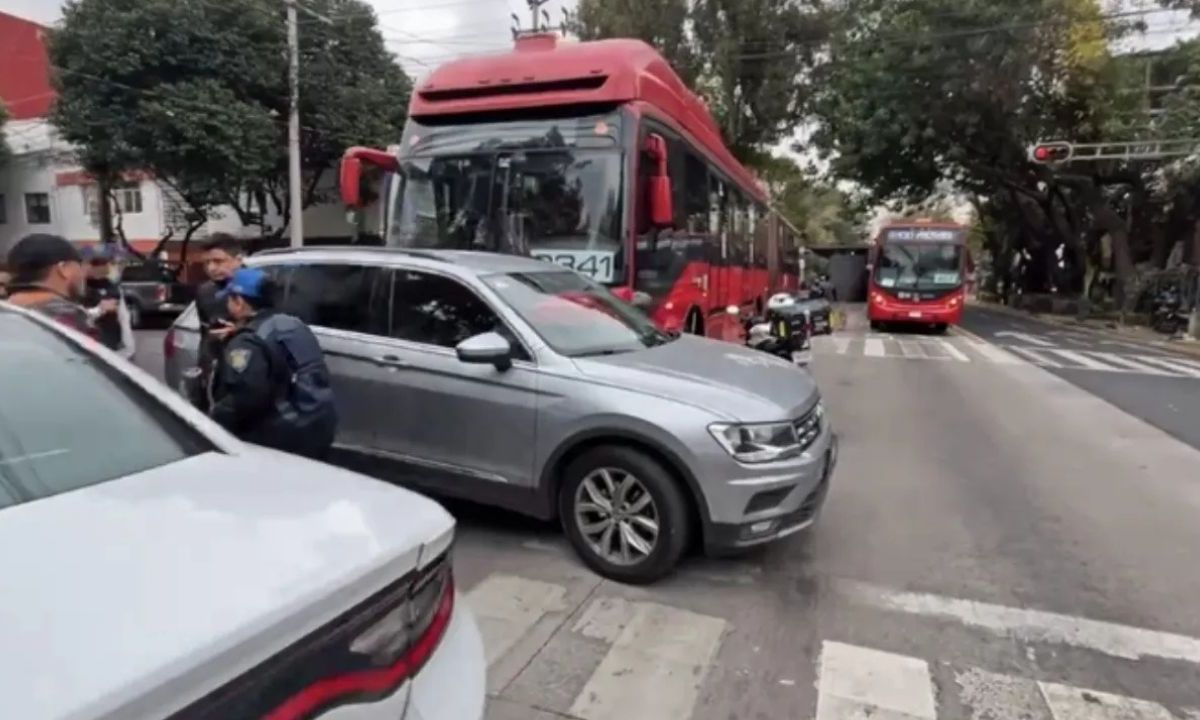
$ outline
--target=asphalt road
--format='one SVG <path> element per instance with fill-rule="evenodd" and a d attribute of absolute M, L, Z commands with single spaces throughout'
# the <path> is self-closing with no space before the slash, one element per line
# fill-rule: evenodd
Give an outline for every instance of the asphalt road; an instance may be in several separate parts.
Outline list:
<path fill-rule="evenodd" d="M 479 619 L 489 655 L 490 720 L 1127 720 L 1200 719 L 1200 452 L 1112 405 L 1062 368 L 1047 368 L 967 336 L 874 335 L 852 322 L 850 330 L 816 342 L 813 367 L 842 440 L 842 456 L 827 505 L 814 530 L 739 559 L 689 559 L 675 576 L 650 588 L 631 588 L 600 580 L 576 561 L 554 528 L 491 510 L 451 504 L 460 523 L 455 566 L 459 585 Z M 1161 392 L 1196 414 L 1198 378 L 1176 378 Z M 1110 381 L 1160 383 L 1170 378 L 1114 378 Z M 974 313 L 969 324 L 986 335 Z"/>
<path fill-rule="evenodd" d="M 963 325 L 964 329 L 1031 362 L 1161 429 L 1196 448 L 1200 448 L 1200 356 L 1184 354 L 1172 349 L 1169 341 L 1141 341 L 1110 333 L 1062 327 L 1025 316 L 969 307 Z"/>

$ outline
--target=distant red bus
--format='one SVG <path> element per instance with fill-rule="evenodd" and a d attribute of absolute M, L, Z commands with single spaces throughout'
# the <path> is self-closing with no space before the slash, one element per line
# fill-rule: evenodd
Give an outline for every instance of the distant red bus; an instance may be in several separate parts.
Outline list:
<path fill-rule="evenodd" d="M 732 305 L 753 313 L 773 292 L 799 288 L 800 235 L 769 207 L 767 196 L 755 177 L 730 154 L 710 113 L 655 50 L 638 40 L 617 40 L 560 44 L 554 35 L 520 37 L 513 52 L 451 61 L 432 72 L 415 91 L 400 145 L 392 151 L 351 148 L 342 162 L 342 196 L 348 206 L 359 207 L 362 164 L 383 168 L 384 244 L 401 247 L 471 249 L 527 254 L 563 264 L 610 286 L 616 294 L 644 307 L 660 327 L 730 339 L 739 335 L 742 327 L 725 309 Z"/>
<path fill-rule="evenodd" d="M 868 318 L 872 328 L 877 330 L 888 324 L 902 324 L 931 326 L 939 332 L 960 322 L 973 267 L 966 244 L 967 228 L 959 225 L 918 220 L 893 222 L 884 226 L 877 235 L 872 249 L 868 287 Z"/>

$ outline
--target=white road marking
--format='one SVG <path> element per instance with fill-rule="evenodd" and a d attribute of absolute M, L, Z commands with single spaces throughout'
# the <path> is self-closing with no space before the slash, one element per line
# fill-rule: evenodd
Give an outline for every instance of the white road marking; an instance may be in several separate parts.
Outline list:
<path fill-rule="evenodd" d="M 1084 369 L 1099 371 L 1114 372 L 1118 372 L 1119 370 L 1107 364 L 1098 361 L 1079 352 L 1065 349 L 1055 349 L 1051 350 L 1046 350 L 1047 353 L 1054 353 L 1074 363 Z"/>
<path fill-rule="evenodd" d="M 1200 363 L 1173 357 L 1169 357 L 1152 355 L 1138 355 L 1137 358 L 1144 362 L 1163 367 L 1182 374 L 1192 377 L 1200 378 Z"/>
<path fill-rule="evenodd" d="M 902 355 L 907 358 L 914 359 L 930 359 L 919 342 L 915 342 L 910 340 L 899 340 L 898 342 Z"/>
<path fill-rule="evenodd" d="M 1054 720 L 1174 720 L 1174 716 L 1163 706 L 1155 702 L 1045 682 L 1040 682 L 1039 686 Z"/>
<path fill-rule="evenodd" d="M 997 338 L 1004 337 L 1009 337 L 1021 340 L 1028 344 L 1045 347 L 1053 347 L 1054 343 L 1041 338 L 1035 335 L 1017 332 L 1007 331 L 995 332 L 993 336 Z"/>
<path fill-rule="evenodd" d="M 832 340 L 836 354 L 841 355 L 845 355 L 850 347 L 850 338 L 842 336 L 833 336 Z"/>
<path fill-rule="evenodd" d="M 1052 359 L 1045 356 L 1042 351 L 1031 348 L 1027 348 L 1015 346 L 1006 346 L 1007 350 L 1022 356 L 1037 365 L 1045 367 L 1062 368 L 1062 364 Z"/>
<path fill-rule="evenodd" d="M 941 346 L 948 355 L 955 360 L 961 362 L 970 362 L 969 358 L 949 341 L 944 339 L 938 339 Z"/>
<path fill-rule="evenodd" d="M 608 616 L 600 619 L 594 614 L 588 625 L 602 635 L 619 624 L 621 628 L 609 651 L 576 697 L 568 714 L 587 720 L 655 720 L 690 717 L 708 668 L 718 649 L 727 624 L 721 619 L 653 603 L 636 602 L 624 606 L 631 614 L 625 618 L 614 617 L 619 607 L 613 606 Z"/>
<path fill-rule="evenodd" d="M 855 602 L 881 609 L 950 620 L 1027 642 L 1059 643 L 1103 653 L 1115 657 L 1135 660 L 1148 656 L 1200 664 L 1200 639 L 1173 633 L 1152 630 L 1033 609 L 1019 608 L 929 594 L 896 591 L 866 583 L 854 581 L 840 581 L 837 587 Z"/>
<path fill-rule="evenodd" d="M 970 720 L 1053 720 L 1038 684 L 1035 680 L 990 672 L 972 667 L 955 674 L 955 682 L 961 689 L 960 698 L 971 710 Z"/>
<path fill-rule="evenodd" d="M 1091 351 L 1090 355 L 1101 359 L 1108 363 L 1122 367 L 1134 372 L 1142 374 L 1173 377 L 1179 377 L 1181 373 L 1168 371 L 1139 361 L 1128 355 L 1096 351 Z"/>
<path fill-rule="evenodd" d="M 990 361 L 999 364 L 1022 364 L 1024 361 L 1005 350 L 997 346 L 985 341 L 979 341 L 967 340 L 971 347 Z"/>
<path fill-rule="evenodd" d="M 864 348 L 863 355 L 871 357 L 885 357 L 885 347 L 883 341 L 877 338 L 866 338 L 864 341 Z"/>
<path fill-rule="evenodd" d="M 563 586 L 514 576 L 493 574 L 488 577 L 466 594 L 466 601 L 475 614 L 483 640 L 487 662 L 490 665 L 510 651 L 546 613 L 566 611 L 566 590 Z"/>
<path fill-rule="evenodd" d="M 870 718 L 882 720 L 937 720 L 932 681 L 927 663 L 921 659 L 825 640 L 820 655 L 816 720 L 850 720 L 860 718 Z"/>

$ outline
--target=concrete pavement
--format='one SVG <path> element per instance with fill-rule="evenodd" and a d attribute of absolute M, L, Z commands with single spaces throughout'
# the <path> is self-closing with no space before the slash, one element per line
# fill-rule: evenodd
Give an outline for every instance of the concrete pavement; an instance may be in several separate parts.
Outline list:
<path fill-rule="evenodd" d="M 856 330 L 816 340 L 813 367 L 842 440 L 842 456 L 825 511 L 813 531 L 735 560 L 689 559 L 675 576 L 650 588 L 631 588 L 600 580 L 577 562 L 556 529 L 485 508 L 450 503 L 460 523 L 455 566 L 459 584 L 479 618 L 489 654 L 490 720 L 850 720 L 1081 720 L 1195 718 L 1200 707 L 1200 568 L 1200 452 L 1092 393 L 1064 368 L 1044 367 L 1008 349 L 963 336 L 884 336 Z M 1153 376 L 1196 410 L 1186 391 L 1200 378 Z"/>

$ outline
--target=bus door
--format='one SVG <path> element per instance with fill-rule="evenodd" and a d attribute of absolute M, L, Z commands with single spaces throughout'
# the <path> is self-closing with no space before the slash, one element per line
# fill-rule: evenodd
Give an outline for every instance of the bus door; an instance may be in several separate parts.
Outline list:
<path fill-rule="evenodd" d="M 712 240 L 710 247 L 708 269 L 705 291 L 706 336 L 726 340 L 731 325 L 737 326 L 736 321 L 726 313 L 726 307 L 736 303 L 735 293 L 731 292 L 729 277 L 730 242 L 728 220 L 725 205 L 727 201 L 724 184 L 720 178 L 710 174 L 709 228 Z"/>

